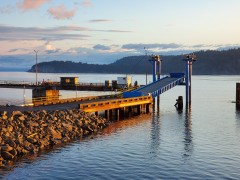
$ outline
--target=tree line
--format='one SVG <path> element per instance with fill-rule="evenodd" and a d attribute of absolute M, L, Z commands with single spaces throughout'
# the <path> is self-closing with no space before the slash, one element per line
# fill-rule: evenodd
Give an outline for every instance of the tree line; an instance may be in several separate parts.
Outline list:
<path fill-rule="evenodd" d="M 131 56 L 125 57 L 114 62 L 114 63 L 102 65 L 98 64 L 89 64 L 80 62 L 64 61 L 59 61 L 55 60 L 50 62 L 42 62 L 38 64 L 38 72 L 45 73 L 106 73 L 129 74 L 143 74 L 152 72 L 152 67 L 148 60 L 152 57 L 143 55 L 141 56 Z M 236 48 L 238 49 L 234 49 L 219 51 L 215 50 L 199 51 L 194 53 L 197 57 L 197 61 L 193 65 L 193 74 L 200 75 L 236 75 L 240 74 L 240 48 Z M 162 73 L 165 74 L 173 72 L 184 72 L 185 68 L 184 55 L 172 55 L 170 56 L 161 56 L 162 62 Z M 28 72 L 35 72 L 35 66 L 34 64 Z"/>

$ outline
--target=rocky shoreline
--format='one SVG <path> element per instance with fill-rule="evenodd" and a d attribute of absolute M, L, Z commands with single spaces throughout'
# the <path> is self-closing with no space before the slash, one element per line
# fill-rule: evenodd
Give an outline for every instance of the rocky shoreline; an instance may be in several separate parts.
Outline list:
<path fill-rule="evenodd" d="M 105 119 L 100 116 L 91 115 L 77 109 L 72 109 L 70 110 L 61 110 L 47 111 L 43 110 L 39 111 L 28 111 L 26 112 L 14 111 L 10 114 L 5 111 L 2 112 L 0 118 L 0 167 L 4 166 L 9 163 L 14 161 L 18 158 L 24 156 L 28 154 L 35 154 L 44 149 L 57 145 L 79 139 L 92 133 L 97 132 L 108 126 L 109 122 Z"/>

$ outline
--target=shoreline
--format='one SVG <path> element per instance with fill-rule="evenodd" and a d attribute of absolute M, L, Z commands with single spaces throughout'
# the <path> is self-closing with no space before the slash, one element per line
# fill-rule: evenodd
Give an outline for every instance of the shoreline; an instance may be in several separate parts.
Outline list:
<path fill-rule="evenodd" d="M 3 167 L 15 161 L 20 157 L 23 157 L 29 154 L 37 154 L 42 150 L 76 140 L 80 139 L 87 136 L 100 131 L 109 125 L 109 122 L 105 118 L 84 112 L 77 109 L 54 110 L 24 111 L 25 112 L 17 111 L 13 111 L 11 114 L 6 111 L 2 111 L 0 118 L 0 144 L 1 142 L 0 151 L 0 167 Z"/>

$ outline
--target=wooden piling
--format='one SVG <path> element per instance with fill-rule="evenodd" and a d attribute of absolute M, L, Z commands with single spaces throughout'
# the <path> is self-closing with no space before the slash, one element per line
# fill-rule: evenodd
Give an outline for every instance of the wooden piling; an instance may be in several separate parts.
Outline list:
<path fill-rule="evenodd" d="M 150 111 L 150 104 L 146 104 L 146 113 L 148 114 Z"/>
<path fill-rule="evenodd" d="M 113 112 L 111 108 L 109 111 L 109 120 L 112 120 L 113 116 Z"/>
<path fill-rule="evenodd" d="M 119 121 L 120 119 L 120 112 L 119 114 L 120 109 L 118 108 L 116 109 L 115 110 L 115 120 Z"/>
<path fill-rule="evenodd" d="M 105 110 L 105 118 L 108 120 L 110 120 L 110 116 L 108 115 L 110 115 L 109 110 Z"/>
<path fill-rule="evenodd" d="M 236 106 L 239 107 L 240 107 L 240 83 L 236 83 Z"/>
<path fill-rule="evenodd" d="M 140 115 L 141 113 L 141 105 L 137 105 L 137 115 Z"/>

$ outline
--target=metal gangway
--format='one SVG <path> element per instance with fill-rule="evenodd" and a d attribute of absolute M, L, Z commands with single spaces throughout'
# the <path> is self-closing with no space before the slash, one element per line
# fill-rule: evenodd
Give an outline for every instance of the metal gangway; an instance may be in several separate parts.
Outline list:
<path fill-rule="evenodd" d="M 146 96 L 151 95 L 153 99 L 154 98 L 176 86 L 184 84 L 184 81 L 185 77 L 184 73 L 170 73 L 170 75 L 165 77 L 161 79 L 146 85 L 135 90 L 130 92 L 125 92 L 123 93 L 123 97 L 126 98 L 142 96 Z"/>

